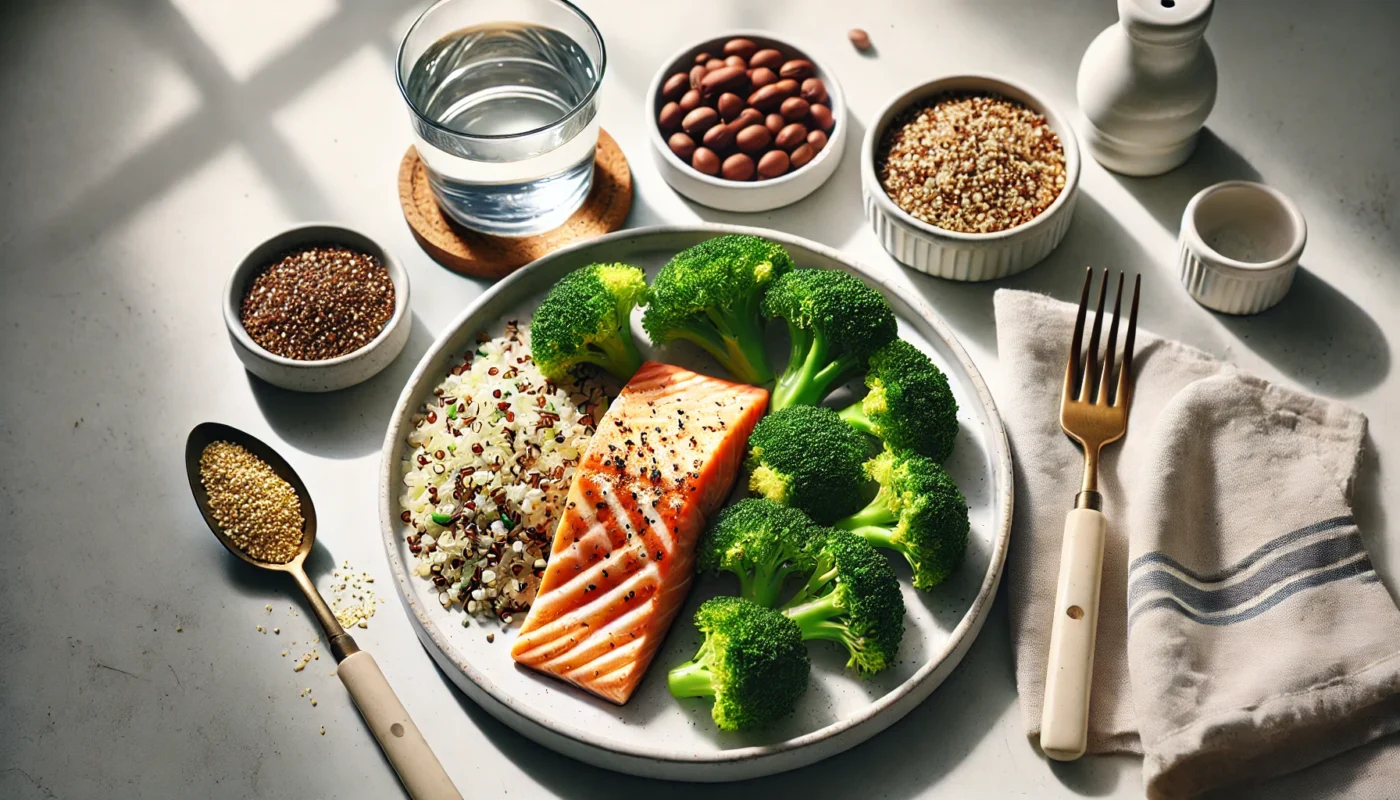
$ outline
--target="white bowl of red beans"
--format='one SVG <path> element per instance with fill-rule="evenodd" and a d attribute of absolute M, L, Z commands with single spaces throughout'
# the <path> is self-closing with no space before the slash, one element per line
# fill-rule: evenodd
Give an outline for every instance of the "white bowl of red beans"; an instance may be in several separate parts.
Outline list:
<path fill-rule="evenodd" d="M 808 50 L 760 31 L 740 31 L 703 41 L 681 50 L 664 63 L 652 80 L 644 107 L 655 164 L 665 180 L 680 194 L 707 207 L 739 212 L 764 211 L 794 203 L 812 193 L 832 175 L 840 161 L 846 142 L 846 104 L 838 81 Z"/>
<path fill-rule="evenodd" d="M 303 392 L 329 392 L 361 383 L 383 370 L 402 352 L 410 331 L 408 274 L 384 248 L 366 235 L 342 226 L 317 223 L 297 226 L 268 238 L 249 252 L 235 268 L 224 288 L 223 314 L 233 348 L 247 370 L 264 381 L 285 389 Z"/>

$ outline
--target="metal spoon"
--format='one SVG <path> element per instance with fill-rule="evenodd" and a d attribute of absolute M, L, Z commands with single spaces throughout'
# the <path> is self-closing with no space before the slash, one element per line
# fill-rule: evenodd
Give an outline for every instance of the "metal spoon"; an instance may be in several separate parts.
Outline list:
<path fill-rule="evenodd" d="M 360 650 L 351 636 L 345 632 L 305 571 L 304 563 L 315 542 L 316 512 L 304 483 L 286 461 L 269 446 L 245 432 L 219 423 L 206 422 L 195 427 L 188 437 L 185 455 L 187 475 L 196 503 L 211 531 L 230 552 L 255 567 L 289 573 L 300 587 L 328 639 L 331 652 L 338 664 L 336 671 L 409 794 L 420 800 L 461 800 L 461 796 L 388 683 L 371 654 Z M 296 555 L 285 564 L 262 562 L 251 557 L 232 542 L 211 513 L 208 494 L 201 480 L 200 459 L 207 445 L 222 440 L 241 446 L 270 466 L 274 472 L 293 488 L 300 502 L 304 522 L 302 542 Z"/>

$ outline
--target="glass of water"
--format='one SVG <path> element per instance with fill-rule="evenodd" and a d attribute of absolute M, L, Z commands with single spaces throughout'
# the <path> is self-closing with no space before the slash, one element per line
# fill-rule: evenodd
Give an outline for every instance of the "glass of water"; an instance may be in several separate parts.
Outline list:
<path fill-rule="evenodd" d="M 559 227 L 583 202 L 591 188 L 598 131 L 597 102 L 606 62 L 604 43 L 596 27 L 582 11 L 564 0 L 440 0 L 420 16 L 403 40 L 397 59 L 397 80 L 410 111 L 417 148 L 438 203 L 449 218 L 469 229 L 500 236 L 525 236 Z"/>

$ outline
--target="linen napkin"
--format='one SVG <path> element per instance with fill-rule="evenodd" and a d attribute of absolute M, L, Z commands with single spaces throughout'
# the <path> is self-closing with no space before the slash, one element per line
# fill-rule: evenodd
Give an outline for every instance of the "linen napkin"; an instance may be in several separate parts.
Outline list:
<path fill-rule="evenodd" d="M 1188 347 L 1139 332 L 1133 405 L 1127 437 L 1106 449 L 1099 477 L 1109 523 L 1090 714 L 1089 753 L 1142 752 L 1149 797 L 1184 797 L 1293 772 L 1400 729 L 1400 613 L 1373 569 L 1350 509 L 1350 489 L 1365 432 L 1365 417 L 1345 406 L 1270 384 Z M 1059 389 L 1075 314 L 1075 307 L 1031 293 L 1001 290 L 995 296 L 999 354 L 1007 377 L 1000 403 L 1015 454 L 1017 498 L 1007 577 L 1018 689 L 1028 734 L 1037 738 L 1064 517 L 1079 485 L 1083 459 L 1058 426 Z"/>

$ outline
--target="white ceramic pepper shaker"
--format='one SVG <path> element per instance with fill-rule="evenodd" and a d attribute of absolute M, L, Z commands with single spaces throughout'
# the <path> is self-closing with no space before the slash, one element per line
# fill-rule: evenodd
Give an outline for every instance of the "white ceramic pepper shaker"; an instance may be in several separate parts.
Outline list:
<path fill-rule="evenodd" d="M 1217 76 L 1214 58 L 1203 36 L 1212 12 L 1214 0 L 1117 0 L 1120 22 L 1104 30 L 1086 49 L 1077 78 L 1077 100 L 1088 121 L 1083 138 L 1094 158 L 1109 170 L 1128 175 L 1145 176 L 1162 174 L 1182 164 L 1194 151 L 1200 131 L 1216 100 Z"/>

